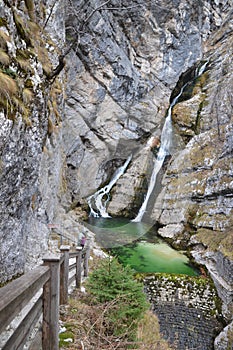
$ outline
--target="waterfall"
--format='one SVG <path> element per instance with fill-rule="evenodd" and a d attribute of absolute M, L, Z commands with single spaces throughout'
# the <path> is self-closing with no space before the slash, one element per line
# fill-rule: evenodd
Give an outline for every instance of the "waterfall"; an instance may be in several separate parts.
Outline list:
<path fill-rule="evenodd" d="M 173 100 L 168 110 L 164 125 L 162 130 L 161 139 L 161 144 L 157 157 L 154 161 L 154 165 L 152 174 L 148 188 L 147 194 L 136 218 L 131 221 L 136 222 L 140 222 L 146 210 L 147 205 L 151 194 L 154 188 L 156 181 L 157 175 L 162 166 L 166 156 L 170 154 L 170 150 L 172 141 L 172 125 L 171 114 L 173 106 L 175 105 L 178 99 L 182 93 L 187 83 L 181 88 L 181 89 L 179 93 Z"/>
<path fill-rule="evenodd" d="M 148 202 L 155 185 L 156 181 L 157 175 L 162 166 L 166 156 L 170 154 L 170 150 L 172 141 L 172 121 L 171 119 L 172 109 L 183 92 L 184 89 L 188 83 L 184 84 L 179 93 L 173 100 L 168 110 L 164 125 L 162 130 L 161 139 L 161 145 L 157 157 L 154 161 L 154 166 L 147 193 L 143 203 L 135 219 L 131 220 L 134 222 L 140 222 L 146 210 Z M 208 61 L 206 61 L 196 72 L 194 79 L 200 76 L 205 71 Z"/>
<path fill-rule="evenodd" d="M 208 60 L 199 67 L 198 68 L 196 72 L 196 77 L 197 77 L 203 74 L 209 62 L 209 60 Z"/>
<path fill-rule="evenodd" d="M 92 195 L 87 198 L 87 201 L 90 208 L 90 216 L 99 217 L 109 218 L 111 216 L 107 213 L 106 209 L 106 206 L 110 198 L 109 195 L 110 190 L 111 190 L 114 185 L 125 171 L 128 165 L 132 158 L 132 155 L 130 155 L 122 166 L 117 169 L 114 174 L 109 184 L 100 189 Z M 94 205 L 95 209 L 93 207 Z M 106 197 L 108 198 L 103 198 Z"/>

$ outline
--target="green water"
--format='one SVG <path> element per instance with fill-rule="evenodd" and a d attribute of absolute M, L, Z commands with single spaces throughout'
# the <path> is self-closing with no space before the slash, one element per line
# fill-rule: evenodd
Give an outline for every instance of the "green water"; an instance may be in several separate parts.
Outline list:
<path fill-rule="evenodd" d="M 199 274 L 189 263 L 189 259 L 184 253 L 177 251 L 169 246 L 166 242 L 156 236 L 156 230 L 143 223 L 136 223 L 128 221 L 125 219 L 105 219 L 99 218 L 90 220 L 87 225 L 95 234 L 97 242 L 111 254 L 117 256 L 120 262 L 125 265 L 129 265 L 138 272 L 143 272 L 152 273 L 159 272 L 179 274 L 184 274 L 192 276 Z"/>

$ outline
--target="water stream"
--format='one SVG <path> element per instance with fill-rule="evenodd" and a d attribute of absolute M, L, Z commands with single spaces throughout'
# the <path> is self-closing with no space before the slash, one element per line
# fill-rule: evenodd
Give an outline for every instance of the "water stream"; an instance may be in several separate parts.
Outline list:
<path fill-rule="evenodd" d="M 92 195 L 87 198 L 87 200 L 90 210 L 90 216 L 110 218 L 111 217 L 107 212 L 106 207 L 109 200 L 110 199 L 109 194 L 110 191 L 114 185 L 125 171 L 129 164 L 132 158 L 132 155 L 130 155 L 122 166 L 117 169 L 108 185 L 107 185 L 100 189 Z"/>
<path fill-rule="evenodd" d="M 172 121 L 171 117 L 172 113 L 172 109 L 177 102 L 179 98 L 182 94 L 185 88 L 189 83 L 189 81 L 183 85 L 178 94 L 172 101 L 168 110 L 164 125 L 162 130 L 161 139 L 161 143 L 159 151 L 157 157 L 154 161 L 154 165 L 153 170 L 145 199 L 144 200 L 136 218 L 131 221 L 137 222 L 141 221 L 146 210 L 149 199 L 154 188 L 156 183 L 157 175 L 162 166 L 167 155 L 170 155 L 170 151 L 172 146 Z M 195 80 L 198 76 L 202 75 L 206 68 L 208 61 L 201 65 L 203 66 L 198 67 L 195 73 L 195 76 L 193 80 Z"/>
<path fill-rule="evenodd" d="M 157 157 L 154 161 L 154 165 L 152 174 L 148 188 L 146 196 L 137 216 L 136 217 L 133 221 L 134 222 L 140 222 L 146 210 L 149 199 L 153 190 L 155 186 L 157 175 L 163 164 L 166 156 L 171 154 L 170 153 L 170 149 L 172 144 L 172 125 L 171 114 L 173 106 L 174 106 L 181 95 L 187 83 L 181 88 L 181 89 L 179 93 L 173 100 L 168 110 L 164 125 L 162 130 L 161 139 L 161 143 Z"/>

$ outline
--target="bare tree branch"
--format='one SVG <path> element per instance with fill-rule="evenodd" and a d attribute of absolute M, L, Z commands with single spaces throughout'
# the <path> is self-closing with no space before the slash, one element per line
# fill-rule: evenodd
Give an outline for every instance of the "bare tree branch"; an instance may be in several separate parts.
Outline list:
<path fill-rule="evenodd" d="M 54 8 L 57 1 L 58 0 L 55 0 L 52 6 L 49 14 L 47 18 L 43 27 L 44 30 L 45 28 L 46 27 L 49 20 L 52 14 Z"/>
<path fill-rule="evenodd" d="M 80 22 L 82 22 L 79 29 L 76 32 L 76 36 L 73 40 L 70 45 L 59 57 L 59 62 L 56 68 L 49 74 L 48 79 L 51 80 L 55 77 L 61 72 L 65 65 L 65 58 L 75 46 L 79 45 L 80 40 L 80 36 L 83 32 L 83 30 L 86 25 L 90 20 L 93 15 L 98 11 L 103 10 L 107 11 L 122 10 L 126 10 L 142 6 L 144 6 L 140 4 L 127 7 L 103 7 L 110 3 L 111 0 L 107 0 L 97 7 L 93 9 L 91 13 L 85 18 Z M 49 19 L 51 16 L 53 9 L 55 5 L 56 1 L 53 4 L 52 8 L 44 26 L 44 29 L 47 24 Z M 74 15 L 78 18 L 78 13 L 76 12 L 72 2 L 71 0 L 69 1 L 74 11 Z"/>
<path fill-rule="evenodd" d="M 85 25 L 90 19 L 94 14 L 96 12 L 101 9 L 103 9 L 101 8 L 110 2 L 110 0 L 109 0 L 105 2 L 93 10 L 89 16 L 85 19 L 83 25 Z"/>

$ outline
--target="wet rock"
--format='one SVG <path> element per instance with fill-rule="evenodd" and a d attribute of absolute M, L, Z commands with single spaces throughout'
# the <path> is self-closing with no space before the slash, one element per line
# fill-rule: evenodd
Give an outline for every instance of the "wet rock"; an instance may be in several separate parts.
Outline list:
<path fill-rule="evenodd" d="M 124 216 L 132 218 L 136 216 L 140 203 L 146 190 L 146 183 L 149 179 L 151 174 L 151 164 L 153 157 L 150 147 L 149 148 L 144 146 L 144 148 L 136 154 L 126 172 L 121 177 L 118 181 L 113 189 L 112 194 L 112 198 L 107 208 L 110 215 L 117 216 Z"/>

